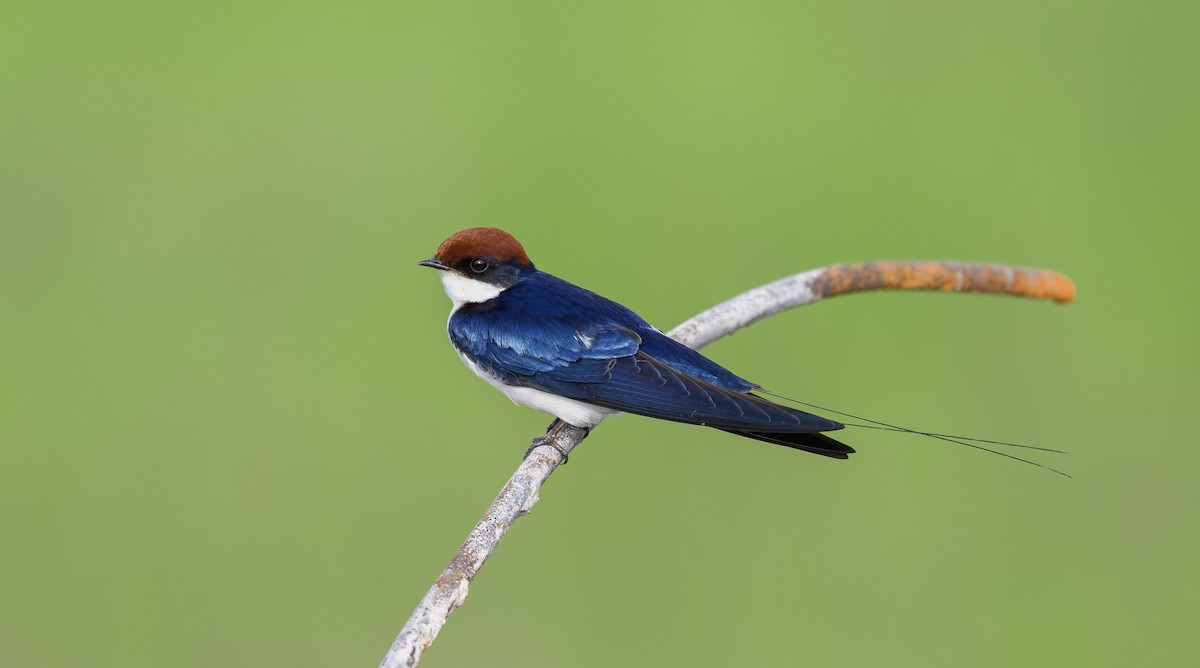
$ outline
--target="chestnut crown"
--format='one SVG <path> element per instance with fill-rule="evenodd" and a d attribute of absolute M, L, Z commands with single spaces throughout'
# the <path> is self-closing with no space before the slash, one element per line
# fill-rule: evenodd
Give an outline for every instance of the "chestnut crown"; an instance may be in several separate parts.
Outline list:
<path fill-rule="evenodd" d="M 443 242 L 436 251 L 435 258 L 446 265 L 452 267 L 469 258 L 489 258 L 499 263 L 513 262 L 522 267 L 528 266 L 530 261 L 521 244 L 510 234 L 500 229 L 492 227 L 477 227 L 463 230 L 454 234 Z"/>

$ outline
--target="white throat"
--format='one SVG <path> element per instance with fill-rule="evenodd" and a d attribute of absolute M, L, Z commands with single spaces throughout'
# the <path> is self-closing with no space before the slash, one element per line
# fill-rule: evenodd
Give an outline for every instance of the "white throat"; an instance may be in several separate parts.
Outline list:
<path fill-rule="evenodd" d="M 445 292 L 453 303 L 452 313 L 466 304 L 486 302 L 498 296 L 503 292 L 504 288 L 479 280 L 469 278 L 453 271 L 444 270 L 439 272 L 440 278 Z"/>

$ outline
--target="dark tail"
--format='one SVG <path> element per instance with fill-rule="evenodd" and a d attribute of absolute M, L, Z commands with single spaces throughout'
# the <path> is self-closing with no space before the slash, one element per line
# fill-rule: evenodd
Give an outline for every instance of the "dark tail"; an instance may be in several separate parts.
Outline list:
<path fill-rule="evenodd" d="M 820 432 L 792 433 L 780 433 L 741 431 L 730 430 L 726 429 L 729 433 L 770 443 L 785 446 L 820 455 L 837 459 L 846 459 L 856 450 Z"/>

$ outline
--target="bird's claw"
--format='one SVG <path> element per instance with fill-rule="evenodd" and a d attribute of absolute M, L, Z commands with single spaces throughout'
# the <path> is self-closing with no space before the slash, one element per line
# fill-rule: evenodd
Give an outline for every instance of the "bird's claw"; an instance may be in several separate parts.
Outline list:
<path fill-rule="evenodd" d="M 564 465 L 568 463 L 569 458 L 568 454 L 557 442 L 556 438 L 548 435 L 547 436 L 534 438 L 531 445 L 527 450 L 523 458 L 528 458 L 533 450 L 541 446 L 548 446 L 554 449 L 561 454 L 562 458 L 560 465 Z"/>
<path fill-rule="evenodd" d="M 553 448 L 562 455 L 562 460 L 560 465 L 566 465 L 569 459 L 568 451 L 560 446 L 557 439 L 564 429 L 571 427 L 566 422 L 556 419 L 548 428 L 545 436 L 536 438 L 533 440 L 531 445 L 523 457 L 528 458 L 529 454 L 536 448 L 542 446 L 548 446 Z M 590 431 L 590 428 L 584 428 L 584 434 L 580 439 L 585 438 Z"/>

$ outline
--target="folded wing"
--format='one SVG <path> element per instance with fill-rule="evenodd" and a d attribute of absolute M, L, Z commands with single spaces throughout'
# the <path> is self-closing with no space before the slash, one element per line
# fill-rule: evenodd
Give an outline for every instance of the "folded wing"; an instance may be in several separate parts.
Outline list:
<path fill-rule="evenodd" d="M 819 433 L 844 428 L 841 423 L 774 403 L 750 392 L 757 386 L 734 375 L 713 362 L 684 347 L 639 320 L 630 323 L 635 329 L 614 323 L 581 322 L 565 317 L 526 319 L 520 330 L 510 328 L 489 310 L 465 307 L 451 318 L 450 334 L 459 350 L 481 368 L 506 384 L 528 387 L 610 409 L 667 420 L 712 427 L 746 437 L 843 459 L 854 449 Z"/>

